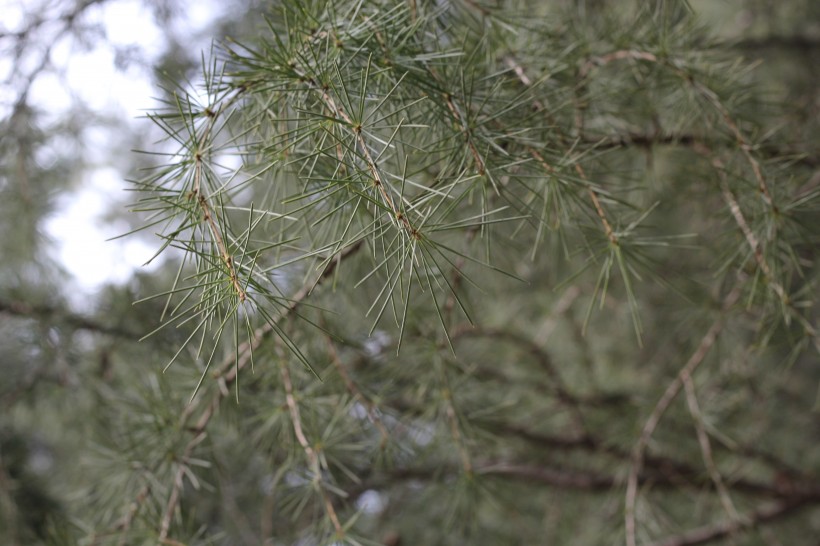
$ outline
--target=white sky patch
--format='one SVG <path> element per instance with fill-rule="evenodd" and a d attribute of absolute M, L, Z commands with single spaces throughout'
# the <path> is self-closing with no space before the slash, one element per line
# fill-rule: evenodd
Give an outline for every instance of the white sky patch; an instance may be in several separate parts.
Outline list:
<path fill-rule="evenodd" d="M 0 22 L 0 28 L 5 30 L 14 32 L 19 30 L 23 22 L 24 9 L 21 1 L 11 2 L 3 0 L 4 1 L 0 1 L 0 9 L 2 9 L 2 22 Z"/>
<path fill-rule="evenodd" d="M 359 510 L 371 515 L 383 512 L 387 504 L 387 500 L 383 495 L 376 491 L 371 489 L 364 492 L 359 496 L 356 502 L 356 505 Z"/>
<path fill-rule="evenodd" d="M 46 223 L 45 228 L 59 249 L 60 260 L 79 285 L 80 299 L 107 283 L 120 283 L 129 279 L 156 251 L 141 238 L 127 237 L 111 241 L 106 240 L 123 233 L 102 218 L 120 205 L 125 195 L 124 174 L 111 167 L 102 167 L 84 173 L 82 182 L 76 191 L 63 196 L 61 205 Z M 99 47 L 78 50 L 68 39 L 55 45 L 52 60 L 64 69 L 64 78 L 46 72 L 36 79 L 31 91 L 31 101 L 48 111 L 47 119 L 53 120 L 69 110 L 75 97 L 93 111 L 129 121 L 132 126 L 138 122 L 137 118 L 153 105 L 154 89 L 146 68 L 134 65 L 120 71 L 115 68 L 115 53 L 110 43 L 101 42 Z M 161 53 L 163 41 L 148 11 L 136 1 L 104 3 L 96 12 L 89 13 L 91 21 L 104 23 L 109 40 L 116 46 L 149 45 L 149 59 Z M 91 126 L 86 131 L 91 151 L 99 149 L 88 158 L 104 164 L 106 154 L 117 153 L 109 147 L 113 142 L 112 128 Z M 151 265 L 158 266 L 159 260 Z"/>
<path fill-rule="evenodd" d="M 87 106 L 96 111 L 103 111 L 116 105 L 115 98 L 111 91 L 111 84 L 116 75 L 114 67 L 114 53 L 109 50 L 100 48 L 85 53 L 73 54 L 69 60 L 66 72 L 66 82 L 69 88 L 79 96 Z"/>
<path fill-rule="evenodd" d="M 46 229 L 52 237 L 58 240 L 60 260 L 74 275 L 81 289 L 90 292 L 102 285 L 111 282 L 116 283 L 126 281 L 136 268 L 140 267 L 154 255 L 155 249 L 138 237 L 128 237 L 111 241 L 105 240 L 118 234 L 103 220 L 103 216 L 118 205 L 118 198 L 123 195 L 124 183 L 119 181 L 120 174 L 115 169 L 105 168 L 92 171 L 79 190 L 64 197 L 64 203 L 46 224 Z"/>
<path fill-rule="evenodd" d="M 109 112 L 125 119 L 132 119 L 142 115 L 156 103 L 151 98 L 154 94 L 154 89 L 149 76 L 143 68 L 133 65 L 122 71 L 114 69 L 115 56 L 113 50 L 100 48 L 89 52 L 72 55 L 68 61 L 65 77 L 68 88 L 74 93 L 92 110 L 100 112 Z M 39 101 L 51 105 L 51 98 Z M 52 88 L 58 96 L 59 91 Z"/>
<path fill-rule="evenodd" d="M 227 2 L 223 0 L 193 0 L 186 2 L 185 9 L 186 17 L 183 23 L 195 32 L 205 28 L 215 20 L 218 20 L 226 12 L 228 8 L 237 6 L 232 6 L 232 2 Z M 204 49 L 210 46 L 210 39 L 205 43 L 193 44 Z"/>
<path fill-rule="evenodd" d="M 32 84 L 29 91 L 29 100 L 33 103 L 45 107 L 50 121 L 54 121 L 54 119 L 65 114 L 71 108 L 73 101 L 70 90 L 66 88 L 59 76 L 53 73 L 43 73 L 36 78 Z"/>
<path fill-rule="evenodd" d="M 124 0 L 104 5 L 101 11 L 101 18 L 105 27 L 108 41 L 117 46 L 136 46 L 145 52 L 149 58 L 155 58 L 161 54 L 164 47 L 164 41 L 161 31 L 153 23 L 153 17 L 142 0 Z"/>
<path fill-rule="evenodd" d="M 46 112 L 46 120 L 54 121 L 71 108 L 73 100 L 78 99 L 94 112 L 128 121 L 132 128 L 148 122 L 142 117 L 156 105 L 150 64 L 160 56 L 167 44 L 162 32 L 154 23 L 153 16 L 141 0 L 117 0 L 91 7 L 83 16 L 84 23 L 103 25 L 106 37 L 91 48 L 76 44 L 69 36 L 59 40 L 52 49 L 51 60 L 62 74 L 43 73 L 36 80 L 31 90 L 30 101 Z M 143 237 L 133 236 L 109 240 L 127 230 L 123 222 L 113 225 L 103 218 L 129 197 L 124 191 L 126 174 L 109 166 L 85 172 L 78 190 L 64 196 L 57 210 L 46 222 L 45 228 L 58 247 L 61 263 L 75 278 L 80 290 L 79 298 L 89 295 L 104 284 L 124 282 L 154 254 L 159 244 L 152 246 Z M 186 19 L 178 22 L 182 34 L 195 35 L 208 26 L 225 8 L 219 3 L 210 0 L 189 2 L 185 8 Z M 86 143 L 91 153 L 87 159 L 105 166 L 111 154 L 130 154 L 130 150 L 111 150 L 119 135 L 111 135 L 115 129 L 103 126 L 85 128 Z M 120 70 L 115 67 L 117 48 L 135 48 L 149 65 L 133 63 Z M 20 24 L 22 7 L 15 12 L 2 13 L 3 25 L 10 29 Z M 162 259 L 156 259 L 149 267 L 154 268 L 162 264 Z"/>

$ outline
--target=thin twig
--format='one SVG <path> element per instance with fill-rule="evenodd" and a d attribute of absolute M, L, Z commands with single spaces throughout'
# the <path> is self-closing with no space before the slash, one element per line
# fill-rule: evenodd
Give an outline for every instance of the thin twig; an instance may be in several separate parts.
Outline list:
<path fill-rule="evenodd" d="M 606 235 L 611 244 L 617 246 L 618 244 L 618 239 L 607 217 L 603 207 L 600 201 L 598 192 L 590 186 L 587 186 L 588 193 L 595 209 L 596 213 L 601 221 Z M 525 87 L 530 87 L 532 83 L 531 79 L 527 75 L 523 67 L 510 58 L 506 58 L 506 63 L 512 68 L 519 80 Z M 532 156 L 548 173 L 555 173 L 554 167 L 548 163 L 540 152 L 532 147 L 528 147 L 528 150 Z M 588 181 L 583 167 L 579 163 L 575 163 L 575 170 L 584 181 Z M 539 110 L 543 110 L 544 106 L 541 102 L 536 100 L 533 105 Z M 582 71 L 582 78 L 586 73 Z"/>
<path fill-rule="evenodd" d="M 280 369 L 286 396 L 286 401 L 297 441 L 303 449 L 314 476 L 312 481 L 322 497 L 325 510 L 335 529 L 337 539 L 342 539 L 344 535 L 344 530 L 327 492 L 321 484 L 322 474 L 318 455 L 308 441 L 303 428 L 300 410 L 295 398 L 293 386 L 286 360 L 281 357 L 280 362 Z"/>
<path fill-rule="evenodd" d="M 683 534 L 652 543 L 650 546 L 694 546 L 704 544 L 722 539 L 741 529 L 747 528 L 784 517 L 812 504 L 812 498 L 783 501 L 762 505 L 750 513 L 745 515 L 738 521 L 731 520 L 705 526 L 688 531 Z"/>
<path fill-rule="evenodd" d="M 112 325 L 98 322 L 91 318 L 76 314 L 66 310 L 51 306 L 33 304 L 20 301 L 8 301 L 0 300 L 0 312 L 15 316 L 29 318 L 40 321 L 47 321 L 62 322 L 73 328 L 115 336 L 127 339 L 137 340 L 140 334 Z"/>
<path fill-rule="evenodd" d="M 120 531 L 120 539 L 118 542 L 118 546 L 125 546 L 127 543 L 127 533 L 142 504 L 151 492 L 151 486 L 146 484 L 140 491 L 135 499 L 130 505 L 128 511 L 120 522 L 117 527 Z"/>
<path fill-rule="evenodd" d="M 685 380 L 692 375 L 697 368 L 703 361 L 717 339 L 725 324 L 725 314 L 732 307 L 739 297 L 741 292 L 741 283 L 737 282 L 723 302 L 721 315 L 716 319 L 701 340 L 696 350 L 681 369 L 675 378 L 669 385 L 649 416 L 633 449 L 632 460 L 629 474 L 625 499 L 625 525 L 627 546 L 636 546 L 636 524 L 635 511 L 638 489 L 638 478 L 643 466 L 645 451 L 654 432 L 666 411 L 679 392 Z"/>
<path fill-rule="evenodd" d="M 601 56 L 597 56 L 590 59 L 583 65 L 579 73 L 580 78 L 585 78 L 593 67 L 602 66 L 611 62 L 624 59 L 641 60 L 658 64 L 668 67 L 678 76 L 693 87 L 721 116 L 725 124 L 733 135 L 742 153 L 752 169 L 760 194 L 768 205 L 774 207 L 771 194 L 759 163 L 751 153 L 753 148 L 727 109 L 714 91 L 693 77 L 691 73 L 681 68 L 680 64 L 673 59 L 660 59 L 652 53 L 633 50 L 620 50 Z"/>
<path fill-rule="evenodd" d="M 593 68 L 605 65 L 614 61 L 627 59 L 636 60 L 641 60 L 658 63 L 658 58 L 652 53 L 634 50 L 619 50 L 605 55 L 592 57 L 583 64 L 579 72 L 580 78 L 585 78 Z"/>
<path fill-rule="evenodd" d="M 526 442 L 536 447 L 545 448 L 551 451 L 580 451 L 595 454 L 608 456 L 619 462 L 631 462 L 632 454 L 609 440 L 590 435 L 582 437 L 575 436 L 569 437 L 547 435 L 515 425 L 490 422 L 479 424 L 498 436 Z M 699 469 L 686 463 L 669 457 L 646 455 L 644 461 L 644 471 L 639 477 L 639 483 L 651 482 L 655 486 L 677 486 L 700 489 L 706 484 Z M 794 495 L 815 496 L 820 497 L 820 484 L 814 483 L 813 478 L 801 474 L 798 479 L 804 484 L 803 488 L 785 489 L 777 483 L 757 481 L 740 478 L 732 479 L 731 486 L 733 491 L 744 494 L 774 498 L 790 497 Z"/>
<path fill-rule="evenodd" d="M 608 219 L 604 209 L 600 201 L 598 192 L 588 185 L 587 190 L 596 212 L 604 228 L 605 235 L 613 246 L 618 246 L 618 238 L 613 229 Z M 548 163 L 538 151 L 533 148 L 528 148 L 530 153 L 542 167 L 550 173 L 554 173 L 555 169 Z M 586 174 L 583 168 L 579 163 L 575 163 L 574 167 L 579 176 L 585 181 L 588 182 Z"/>
<path fill-rule="evenodd" d="M 738 201 L 729 185 L 725 167 L 720 158 L 716 157 L 709 148 L 701 143 L 696 143 L 694 149 L 700 154 L 709 158 L 719 177 L 721 193 L 736 223 L 741 230 L 754 258 L 768 285 L 777 296 L 781 303 L 796 311 L 794 305 L 784 287 L 776 278 L 764 255 L 762 245 L 746 219 Z M 817 339 L 818 335 L 817 329 L 807 320 L 800 320 L 807 334 Z"/>
<path fill-rule="evenodd" d="M 694 381 L 688 376 L 683 379 L 688 408 L 694 422 L 704 464 L 717 491 L 722 505 L 731 521 L 739 522 L 739 516 L 714 460 L 710 441 L 704 425 L 704 419 L 697 399 Z"/>
<path fill-rule="evenodd" d="M 478 151 L 474 143 L 472 136 L 465 119 L 457 109 L 453 101 L 452 97 L 449 93 L 445 93 L 444 98 L 448 108 L 461 125 L 461 129 L 470 150 L 475 160 L 478 174 L 484 175 L 486 169 L 485 164 Z"/>
<path fill-rule="evenodd" d="M 251 360 L 253 354 L 268 337 L 274 328 L 273 324 L 267 322 L 255 330 L 252 338 L 239 346 L 235 356 L 226 357 L 220 366 L 214 373 L 214 379 L 219 383 L 219 388 L 215 390 L 207 405 L 192 426 L 185 425 L 200 405 L 200 398 L 195 399 L 185 408 L 181 421 L 181 429 L 190 432 L 192 436 L 183 452 L 189 454 L 204 439 L 208 425 L 215 414 L 223 398 L 227 396 L 229 391 L 228 387 L 235 381 L 240 370 L 244 369 Z M 313 283 L 307 283 L 289 299 L 289 303 L 275 320 L 277 325 L 292 315 L 318 284 L 332 275 L 341 262 L 356 253 L 362 246 L 361 240 L 340 252 L 337 257 L 327 262 L 322 271 Z M 178 471 L 173 487 L 175 491 L 169 497 L 160 527 L 161 531 L 166 527 L 165 521 L 168 514 L 173 514 L 179 501 L 179 487 L 181 487 L 181 477 Z M 143 502 L 145 497 L 137 496 L 137 507 Z M 167 542 L 167 529 L 165 533 Z"/>
<path fill-rule="evenodd" d="M 461 461 L 463 471 L 469 475 L 473 473 L 473 466 L 471 458 L 463 439 L 459 426 L 457 413 L 453 401 L 453 396 L 444 367 L 440 367 L 440 373 L 442 377 L 443 387 L 441 394 L 445 405 L 445 412 L 452 437 L 458 450 Z"/>
<path fill-rule="evenodd" d="M 754 258 L 772 290 L 775 292 L 782 302 L 788 302 L 788 295 L 783 287 L 775 278 L 773 272 L 770 267 L 763 254 L 762 246 L 754 233 L 750 227 L 743 213 L 737 200 L 729 187 L 723 166 L 719 159 L 714 158 L 713 163 L 719 174 L 721 191 L 733 217 L 740 228 L 753 254 Z"/>
<path fill-rule="evenodd" d="M 483 466 L 475 471 L 479 474 L 489 476 L 501 476 L 507 478 L 521 480 L 531 484 L 538 483 L 562 489 L 584 490 L 591 491 L 602 491 L 611 489 L 616 482 L 611 476 L 603 476 L 592 473 L 583 473 L 565 469 L 555 469 L 538 466 L 519 464 L 500 463 L 496 464 Z"/>
<path fill-rule="evenodd" d="M 680 146 L 694 148 L 700 144 L 714 149 L 726 144 L 710 135 L 702 135 L 686 132 L 623 132 L 606 135 L 594 135 L 586 134 L 581 137 L 584 143 L 589 144 L 600 150 L 605 149 L 636 147 L 649 149 L 655 146 Z M 760 145 L 755 151 L 764 158 L 771 159 L 780 159 L 789 164 L 796 164 L 813 169 L 820 166 L 820 156 L 816 151 L 812 153 L 772 143 Z"/>
<path fill-rule="evenodd" d="M 567 407 L 572 417 L 573 425 L 579 430 L 582 435 L 587 436 L 587 431 L 583 415 L 581 411 L 578 398 L 569 392 L 563 380 L 555 367 L 549 354 L 541 347 L 531 339 L 514 331 L 496 328 L 476 327 L 472 328 L 460 328 L 451 335 L 454 340 L 460 337 L 484 337 L 490 339 L 504 340 L 518 345 L 532 356 L 550 379 L 552 388 L 559 401 Z"/>
<path fill-rule="evenodd" d="M 239 298 L 240 302 L 244 302 L 246 298 L 245 292 L 241 285 L 234 265 L 232 256 L 228 251 L 218 227 L 215 221 L 207 200 L 204 195 L 200 193 L 198 197 L 198 203 L 203 213 L 203 217 L 209 225 L 210 229 L 218 248 L 222 259 L 228 270 L 230 280 Z M 196 178 L 199 179 L 199 174 L 201 170 L 201 159 L 198 158 L 196 165 Z"/>
<path fill-rule="evenodd" d="M 751 152 L 752 148 L 745 136 L 731 116 L 729 112 L 720 100 L 716 93 L 699 82 L 695 81 L 692 84 L 713 106 L 722 116 L 726 125 L 733 134 L 744 156 L 751 167 L 758 185 L 758 189 L 764 200 L 770 206 L 774 206 L 771 194 L 764 177 L 759 163 Z"/>
<path fill-rule="evenodd" d="M 382 174 L 373 158 L 363 134 L 362 126 L 354 121 L 342 107 L 338 106 L 329 92 L 318 85 L 312 77 L 299 72 L 299 75 L 318 91 L 322 100 L 328 109 L 351 129 L 355 139 L 364 159 L 373 181 L 384 203 L 388 208 L 394 221 L 413 239 L 418 239 L 420 235 L 405 214 L 398 208 L 389 192 Z"/>
<path fill-rule="evenodd" d="M 466 5 L 480 12 L 483 17 L 491 15 L 491 11 L 486 7 L 480 4 L 474 0 L 463 0 Z"/>
<path fill-rule="evenodd" d="M 364 406 L 371 421 L 378 430 L 381 436 L 381 440 L 379 444 L 379 449 L 384 450 L 390 437 L 389 433 L 380 416 L 377 405 L 369 398 L 363 394 L 356 384 L 351 378 L 346 368 L 342 362 L 332 340 L 329 336 L 325 336 L 332 363 L 339 373 L 343 380 L 348 390 L 355 399 Z"/>
<path fill-rule="evenodd" d="M 244 302 L 246 298 L 246 293 L 240 281 L 232 255 L 228 251 L 224 238 L 214 216 L 212 209 L 202 187 L 202 173 L 203 151 L 218 118 L 222 112 L 231 107 L 247 88 L 242 86 L 231 98 L 223 102 L 215 112 L 209 109 L 205 109 L 205 114 L 209 119 L 201 136 L 197 142 L 197 146 L 194 156 L 194 186 L 192 192 L 201 211 L 204 219 L 208 225 L 219 252 L 220 256 L 228 271 L 229 277 L 240 302 Z"/>
<path fill-rule="evenodd" d="M 194 438 L 187 444 L 182 457 L 177 463 L 177 470 L 174 476 L 172 488 L 160 526 L 159 541 L 165 544 L 168 540 L 168 535 L 172 519 L 177 507 L 183 484 L 183 480 L 186 473 L 188 473 L 188 463 L 195 447 L 204 440 L 207 434 L 204 430 L 194 436 Z"/>
<path fill-rule="evenodd" d="M 543 348 L 558 323 L 558 318 L 568 310 L 576 299 L 581 295 L 581 289 L 577 285 L 573 285 L 566 289 L 559 299 L 551 308 L 550 313 L 543 322 L 537 332 L 533 337 L 535 341 L 536 345 Z"/>

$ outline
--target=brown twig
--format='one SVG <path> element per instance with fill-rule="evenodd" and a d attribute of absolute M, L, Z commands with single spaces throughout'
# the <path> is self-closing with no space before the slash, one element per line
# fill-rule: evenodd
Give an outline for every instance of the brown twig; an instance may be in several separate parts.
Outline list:
<path fill-rule="evenodd" d="M 480 12 L 483 17 L 491 15 L 490 9 L 480 4 L 474 0 L 463 0 L 465 4 L 471 8 L 476 10 Z"/>
<path fill-rule="evenodd" d="M 582 473 L 565 469 L 555 469 L 539 466 L 503 463 L 481 466 L 475 473 L 487 476 L 497 476 L 520 480 L 530 483 L 539 483 L 562 489 L 597 491 L 610 490 L 616 481 L 611 476 L 603 476 L 592 473 Z"/>
<path fill-rule="evenodd" d="M 600 67 L 615 61 L 627 59 L 636 60 L 641 60 L 658 63 L 658 57 L 651 53 L 635 50 L 619 50 L 605 55 L 597 56 L 590 58 L 584 63 L 579 71 L 579 77 L 586 78 L 591 70 L 595 67 Z"/>
<path fill-rule="evenodd" d="M 596 212 L 603 225 L 606 236 L 612 245 L 618 245 L 618 239 L 609 221 L 602 205 L 600 201 L 598 192 L 590 186 L 587 186 L 587 190 Z M 531 87 L 532 81 L 527 75 L 523 67 L 512 59 L 508 57 L 506 60 L 507 64 L 511 67 L 522 84 L 527 87 Z M 554 167 L 548 163 L 540 152 L 532 147 L 528 147 L 528 151 L 537 162 L 549 173 L 555 173 Z M 583 167 L 579 163 L 575 163 L 575 169 L 578 174 L 583 180 L 588 181 Z M 534 106 L 539 110 L 544 110 L 544 105 L 539 101 L 535 101 Z M 585 77 L 586 73 L 582 68 L 581 77 Z"/>
<path fill-rule="evenodd" d="M 230 281 L 240 302 L 245 302 L 246 294 L 241 284 L 232 255 L 228 251 L 224 238 L 218 225 L 208 199 L 204 192 L 202 185 L 203 149 L 205 149 L 216 121 L 225 110 L 231 107 L 247 88 L 241 86 L 236 93 L 229 99 L 221 104 L 218 110 L 206 109 L 204 113 L 208 119 L 202 134 L 198 139 L 196 149 L 194 153 L 194 175 L 192 195 L 195 199 L 208 226 L 221 258 L 227 269 Z"/>
<path fill-rule="evenodd" d="M 652 543 L 650 546 L 694 546 L 704 544 L 725 538 L 738 530 L 752 527 L 759 524 L 775 520 L 789 515 L 802 508 L 809 506 L 811 499 L 793 499 L 770 504 L 763 504 L 750 513 L 744 515 L 739 521 L 731 520 L 705 526 L 688 531 L 683 534 Z"/>
<path fill-rule="evenodd" d="M 669 68 L 684 81 L 689 83 L 721 116 L 726 126 L 734 137 L 741 151 L 752 169 L 760 194 L 768 205 L 774 207 L 771 194 L 759 163 L 752 153 L 752 146 L 718 96 L 713 90 L 694 78 L 692 74 L 683 69 L 674 59 L 660 59 L 655 55 L 648 52 L 632 50 L 620 50 L 601 56 L 597 56 L 590 59 L 582 66 L 579 75 L 583 80 L 593 67 L 605 65 L 612 62 L 625 59 L 640 60 L 655 63 Z"/>
<path fill-rule="evenodd" d="M 725 144 L 708 135 L 700 135 L 692 133 L 673 133 L 654 132 L 650 133 L 638 132 L 625 132 L 620 134 L 604 135 L 591 135 L 587 133 L 581 137 L 584 143 L 592 145 L 597 149 L 606 149 L 636 147 L 650 149 L 655 146 L 678 146 L 694 148 L 704 146 L 713 149 Z M 791 164 L 797 164 L 812 169 L 820 166 L 820 157 L 816 151 L 812 153 L 771 143 L 756 148 L 757 153 L 767 159 L 780 159 Z"/>
<path fill-rule="evenodd" d="M 461 126 L 461 130 L 462 132 L 476 164 L 478 174 L 484 175 L 486 169 L 485 164 L 478 151 L 474 143 L 465 119 L 458 110 L 455 105 L 452 97 L 449 93 L 445 93 L 444 98 L 449 110 L 458 121 Z"/>
<path fill-rule="evenodd" d="M 188 466 L 189 461 L 195 447 L 205 439 L 206 433 L 202 430 L 187 444 L 182 457 L 177 463 L 177 470 L 174 476 L 172 488 L 160 526 L 160 531 L 158 539 L 162 543 L 167 543 L 171 522 L 178 503 L 183 485 L 183 479 L 186 474 L 189 473 Z"/>
<path fill-rule="evenodd" d="M 381 440 L 379 444 L 379 449 L 384 450 L 390 437 L 390 435 L 379 414 L 378 408 L 374 402 L 363 394 L 351 377 L 341 360 L 334 344 L 332 340 L 329 336 L 325 336 L 332 364 L 336 368 L 343 380 L 347 389 L 355 399 L 365 407 L 371 421 L 378 430 L 381 436 Z"/>
<path fill-rule="evenodd" d="M 766 259 L 763 252 L 763 246 L 750 226 L 736 198 L 729 185 L 726 169 L 721 159 L 714 154 L 711 149 L 702 143 L 696 141 L 694 148 L 696 152 L 708 158 L 718 174 L 720 181 L 719 185 L 724 199 L 736 223 L 740 229 L 767 284 L 783 304 L 794 310 L 794 306 L 784 286 L 776 279 L 773 271 Z M 815 327 L 808 320 L 802 320 L 801 323 L 808 334 L 817 339 L 818 333 Z"/>
<path fill-rule="evenodd" d="M 195 447 L 205 438 L 208 426 L 223 399 L 229 394 L 228 386 L 236 381 L 239 371 L 245 368 L 251 360 L 253 354 L 267 338 L 274 329 L 274 325 L 267 322 L 255 330 L 251 339 L 241 344 L 236 353 L 239 357 L 230 356 L 225 359 L 213 375 L 219 385 L 193 425 L 185 426 L 200 404 L 200 399 L 195 399 L 185 409 L 181 418 L 180 428 L 189 432 L 192 436 L 183 452 L 189 456 Z M 315 286 L 333 274 L 340 263 L 357 252 L 363 246 L 360 241 L 342 250 L 334 259 L 327 262 L 315 282 L 306 284 L 290 298 L 288 304 L 274 321 L 277 325 L 292 315 L 300 305 L 311 293 Z M 166 541 L 170 519 L 166 525 L 168 514 L 173 514 L 179 501 L 183 467 L 181 465 L 175 477 L 172 493 L 169 497 L 160 526 L 160 535 L 165 537 Z"/>
<path fill-rule="evenodd" d="M 552 451 L 578 451 L 606 455 L 619 462 L 631 462 L 632 455 L 629 451 L 619 447 L 613 442 L 590 435 L 566 437 L 542 434 L 514 424 L 488 422 L 479 424 L 494 434 L 510 439 L 516 439 Z M 681 486 L 700 489 L 707 484 L 704 480 L 700 469 L 686 463 L 669 457 L 646 455 L 644 459 L 644 470 L 639 477 L 639 483 L 651 482 L 655 487 Z M 749 495 L 772 498 L 782 498 L 799 495 L 820 497 L 820 484 L 815 483 L 810 477 L 802 475 L 797 480 L 802 480 L 805 485 L 802 489 L 786 489 L 776 483 L 758 481 L 735 477 L 731 482 L 732 491 Z"/>
<path fill-rule="evenodd" d="M 697 398 L 694 382 L 690 374 L 683 381 L 688 407 L 694 423 L 704 464 L 717 491 L 720 501 L 730 520 L 739 522 L 739 515 L 734 505 L 713 457 L 710 439 L 705 429 L 703 417 Z"/>
<path fill-rule="evenodd" d="M 455 331 L 452 335 L 453 340 L 463 337 L 484 337 L 490 339 L 502 340 L 516 344 L 532 356 L 535 361 L 539 364 L 551 381 L 551 385 L 559 401 L 568 408 L 572 417 L 573 424 L 582 435 L 586 436 L 586 428 L 584 418 L 580 408 L 578 398 L 569 392 L 560 375 L 556 369 L 549 354 L 541 347 L 529 338 L 513 331 L 496 328 L 475 327 L 473 328 L 462 328 Z"/>
<path fill-rule="evenodd" d="M 611 244 L 615 246 L 619 244 L 617 235 L 615 233 L 608 220 L 602 205 L 601 205 L 598 192 L 591 187 L 587 187 L 587 191 L 592 201 L 597 214 L 604 228 L 605 233 Z M 586 180 L 586 176 L 584 171 L 580 164 L 576 163 L 575 168 L 581 178 Z"/>
<path fill-rule="evenodd" d="M 303 428 L 300 410 L 294 394 L 294 389 L 285 358 L 280 358 L 280 370 L 286 395 L 286 400 L 294 432 L 298 442 L 304 451 L 313 475 L 313 481 L 314 485 L 322 497 L 326 513 L 330 519 L 336 531 L 336 538 L 340 539 L 344 538 L 344 531 L 328 493 L 321 485 L 321 468 L 318 455 L 308 441 Z"/>
<path fill-rule="evenodd" d="M 649 416 L 633 449 L 632 462 L 628 478 L 625 500 L 625 525 L 627 546 L 636 546 L 636 524 L 635 511 L 638 489 L 638 478 L 643 466 L 645 451 L 654 432 L 666 411 L 679 392 L 687 378 L 691 376 L 705 358 L 717 339 L 725 324 L 725 314 L 732 307 L 739 297 L 741 283 L 737 282 L 724 300 L 721 315 L 716 319 L 701 340 L 696 350 L 681 369 L 675 378 L 669 385 Z"/>
<path fill-rule="evenodd" d="M 0 313 L 42 321 L 48 321 L 61 322 L 73 328 L 135 340 L 139 338 L 139 334 L 108 324 L 98 322 L 91 318 L 76 314 L 53 306 L 33 304 L 20 301 L 8 301 L 0 300 Z"/>
<path fill-rule="evenodd" d="M 391 212 L 392 219 L 413 239 L 419 239 L 420 234 L 407 217 L 398 207 L 389 192 L 382 174 L 373 158 L 363 134 L 363 128 L 351 118 L 343 108 L 337 105 L 333 97 L 311 77 L 301 72 L 297 72 L 301 78 L 305 79 L 319 94 L 323 102 L 330 112 L 343 121 L 351 130 L 376 187 L 385 205 Z"/>
<path fill-rule="evenodd" d="M 600 201 L 598 192 L 590 186 L 587 186 L 587 191 L 597 214 L 603 226 L 606 237 L 612 245 L 618 246 L 618 238 L 613 229 L 609 221 L 602 205 Z M 555 169 L 548 163 L 538 151 L 533 148 L 529 148 L 530 153 L 542 167 L 550 173 L 554 173 Z M 575 163 L 574 167 L 579 176 L 584 180 L 588 182 L 584 169 L 579 163 Z"/>
<path fill-rule="evenodd" d="M 127 542 L 127 533 L 142 504 L 151 492 L 151 486 L 146 484 L 140 491 L 134 501 L 131 502 L 128 511 L 117 526 L 117 529 L 120 530 L 120 538 L 118 542 L 118 546 L 126 546 Z"/>
<path fill-rule="evenodd" d="M 762 246 L 746 220 L 744 215 L 736 198 L 729 187 L 725 171 L 722 164 L 719 159 L 714 158 L 713 163 L 719 174 L 721 191 L 733 217 L 741 230 L 753 254 L 754 258 L 772 290 L 775 292 L 782 302 L 788 302 L 788 297 L 786 292 L 782 285 L 776 280 L 770 267 L 763 254 Z"/>
<path fill-rule="evenodd" d="M 722 116 L 726 125 L 733 134 L 744 156 L 751 167 L 758 185 L 758 189 L 764 200 L 770 206 L 774 206 L 771 194 L 762 172 L 760 165 L 756 158 L 751 153 L 752 148 L 745 136 L 731 116 L 729 112 L 720 100 L 716 93 L 699 82 L 693 80 L 692 84 Z"/>

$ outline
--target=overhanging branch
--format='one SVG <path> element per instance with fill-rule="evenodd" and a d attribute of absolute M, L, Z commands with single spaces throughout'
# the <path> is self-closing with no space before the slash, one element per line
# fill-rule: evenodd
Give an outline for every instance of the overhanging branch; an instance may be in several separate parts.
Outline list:
<path fill-rule="evenodd" d="M 135 340 L 139 338 L 139 334 L 119 327 L 105 324 L 98 322 L 91 318 L 76 314 L 56 307 L 32 304 L 18 301 L 8 301 L 0 300 L 0 313 L 39 321 L 63 323 L 75 329 L 95 332 Z"/>

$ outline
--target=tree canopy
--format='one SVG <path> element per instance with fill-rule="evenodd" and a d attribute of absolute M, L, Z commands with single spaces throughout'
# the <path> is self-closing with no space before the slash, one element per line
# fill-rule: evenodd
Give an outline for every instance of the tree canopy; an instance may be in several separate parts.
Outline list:
<path fill-rule="evenodd" d="M 66 185 L 60 174 L 84 168 L 76 156 L 46 163 L 38 156 L 72 126 L 46 125 L 27 99 L 22 75 L 0 141 L 5 264 L 0 273 L 3 382 L 0 386 L 0 534 L 9 544 L 577 544 L 581 545 L 814 544 L 820 531 L 819 321 L 818 282 L 820 7 L 797 0 L 775 15 L 762 3 L 556 1 L 270 0 L 221 22 L 210 51 L 169 51 L 158 70 L 161 106 L 147 115 L 161 138 L 136 141 L 129 177 L 128 237 L 147 237 L 156 247 L 157 268 L 105 289 L 84 309 L 73 308 L 51 246 L 43 242 L 42 223 Z M 72 26 L 94 2 L 79 2 L 58 21 Z M 25 47 L 25 33 L 6 33 L 1 39 Z M 153 5 L 171 33 L 173 15 Z"/>

